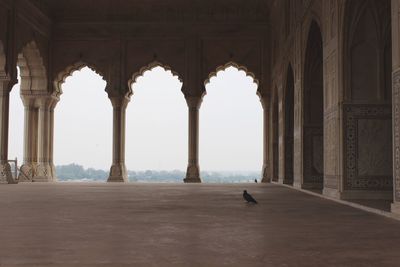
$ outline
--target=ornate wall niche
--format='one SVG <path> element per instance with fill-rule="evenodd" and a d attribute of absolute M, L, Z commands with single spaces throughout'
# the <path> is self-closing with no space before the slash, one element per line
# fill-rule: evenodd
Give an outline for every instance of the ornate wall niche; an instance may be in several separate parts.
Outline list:
<path fill-rule="evenodd" d="M 385 54 L 384 46 L 387 38 L 387 25 L 390 24 L 390 1 L 386 0 L 381 1 L 375 0 L 369 0 L 363 1 L 360 0 L 356 1 L 347 1 L 345 7 L 343 49 L 344 47 L 343 60 L 344 66 L 343 70 L 344 78 L 344 87 L 345 99 L 347 102 L 360 103 L 384 103 L 383 97 L 385 94 L 385 84 L 384 80 L 387 79 L 384 68 Z"/>
<path fill-rule="evenodd" d="M 316 22 L 312 21 L 310 25 L 306 48 L 304 65 L 303 106 L 303 182 L 302 187 L 307 187 L 322 188 L 324 167 L 323 164 L 323 115 L 324 111 L 323 100 L 323 57 L 322 36 L 320 28 Z"/>
<path fill-rule="evenodd" d="M 294 174 L 294 73 L 292 68 L 289 63 L 286 74 L 285 90 L 284 95 L 284 131 L 285 135 L 284 140 L 285 144 L 284 155 L 285 175 L 284 179 L 284 183 L 289 184 L 293 184 Z"/>

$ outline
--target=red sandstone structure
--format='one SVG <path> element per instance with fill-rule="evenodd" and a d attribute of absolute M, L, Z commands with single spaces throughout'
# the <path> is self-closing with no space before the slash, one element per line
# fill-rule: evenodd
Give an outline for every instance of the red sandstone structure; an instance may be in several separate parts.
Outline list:
<path fill-rule="evenodd" d="M 198 154 L 199 146 L 199 112 L 205 91 L 205 84 L 218 70 L 233 66 L 245 71 L 258 85 L 258 92 L 264 111 L 264 159 L 262 169 L 262 181 L 289 184 L 299 188 L 321 190 L 323 194 L 340 199 L 393 199 L 392 212 L 400 213 L 400 77 L 399 0 L 393 0 L 253 0 L 190 1 L 176 0 L 160 1 L 84 0 L 54 1 L 48 0 L 0 0 L 0 182 L 13 183 L 8 158 L 9 91 L 17 81 L 17 65 L 21 71 L 21 95 L 25 108 L 24 160 L 19 181 L 56 181 L 53 154 L 54 109 L 62 93 L 61 87 L 66 78 L 74 71 L 87 66 L 102 76 L 107 83 L 106 90 L 113 106 L 113 158 L 109 179 L 110 183 L 127 181 L 125 162 L 125 111 L 133 94 L 131 87 L 132 82 L 145 71 L 159 65 L 172 71 L 183 83 L 182 92 L 187 100 L 189 125 L 188 147 L 189 153 L 186 182 L 200 182 Z"/>

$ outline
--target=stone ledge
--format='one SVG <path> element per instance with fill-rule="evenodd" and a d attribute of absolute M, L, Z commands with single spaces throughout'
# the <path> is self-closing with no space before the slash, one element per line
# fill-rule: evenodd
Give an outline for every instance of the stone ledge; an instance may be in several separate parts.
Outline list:
<path fill-rule="evenodd" d="M 296 188 L 292 186 L 280 183 L 274 182 L 272 183 L 274 184 L 288 188 L 321 198 L 329 200 L 348 206 L 359 209 L 364 211 L 382 216 L 400 221 L 400 203 L 398 204 L 392 204 L 392 212 L 389 212 L 365 206 L 355 203 L 333 197 L 328 196 L 328 194 L 333 193 L 333 195 L 337 195 L 333 192 L 338 190 L 326 191 L 324 188 L 324 193 L 322 194 L 315 193 L 310 191 L 298 188 Z"/>

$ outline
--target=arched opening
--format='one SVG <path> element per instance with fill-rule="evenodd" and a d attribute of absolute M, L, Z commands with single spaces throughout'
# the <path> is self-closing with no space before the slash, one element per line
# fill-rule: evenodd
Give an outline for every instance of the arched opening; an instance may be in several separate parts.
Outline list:
<path fill-rule="evenodd" d="M 132 100 L 127 109 L 126 118 L 126 163 L 128 170 L 128 176 L 130 181 L 141 182 L 181 182 L 185 176 L 185 171 L 187 160 L 187 138 L 188 132 L 187 111 L 187 107 L 183 93 L 181 92 L 182 84 L 177 73 L 171 71 L 170 67 L 157 63 L 153 63 L 143 69 L 139 72 L 133 75 L 131 87 L 133 94 Z"/>
<path fill-rule="evenodd" d="M 263 116 L 261 103 L 257 95 L 257 82 L 245 68 L 242 68 L 235 64 L 227 64 L 223 68 L 219 68 L 215 76 L 211 77 L 206 85 L 207 95 L 204 97 L 200 112 L 200 165 L 203 170 L 201 176 L 203 182 L 254 182 L 255 179 L 260 179 L 260 167 L 262 166 L 263 144 Z"/>
<path fill-rule="evenodd" d="M 112 106 L 105 91 L 106 83 L 100 75 L 82 63 L 76 65 L 64 73 L 60 83 L 60 87 L 62 94 L 54 112 L 54 160 L 56 164 L 57 176 L 59 181 L 106 181 L 109 174 L 108 169 L 111 165 L 112 149 Z"/>
<path fill-rule="evenodd" d="M 17 67 L 17 78 L 18 82 L 12 87 L 9 97 L 9 133 L 8 160 L 15 160 L 12 165 L 11 168 L 14 180 L 18 178 L 18 168 L 22 163 L 23 159 L 23 155 L 24 125 L 24 106 L 21 97 L 21 80 L 20 69 L 21 68 Z"/>
<path fill-rule="evenodd" d="M 272 180 L 274 181 L 278 181 L 279 179 L 279 123 L 278 96 L 278 92 L 276 87 L 273 96 L 273 101 L 272 106 L 273 104 L 272 117 L 272 149 L 273 157 L 272 155 L 273 163 L 273 169 L 272 174 L 273 172 Z"/>
<path fill-rule="evenodd" d="M 344 198 L 359 199 L 371 198 L 392 199 L 393 176 L 392 171 L 392 122 L 391 89 L 391 12 L 389 0 L 381 1 L 371 0 L 369 1 L 352 1 L 347 5 L 348 20 L 344 59 L 345 65 L 345 90 L 346 102 L 344 106 L 344 134 L 345 138 L 344 151 L 345 162 L 344 177 Z"/>
<path fill-rule="evenodd" d="M 285 93 L 284 96 L 284 111 L 285 109 L 284 118 L 284 129 L 285 134 L 284 143 L 284 151 L 285 155 L 284 160 L 284 172 L 283 183 L 288 184 L 293 184 L 294 178 L 294 170 L 293 166 L 294 160 L 294 76 L 293 71 L 291 65 L 289 65 L 287 72 Z"/>
<path fill-rule="evenodd" d="M 16 109 L 12 119 L 24 117 L 21 121 L 12 123 L 18 130 L 15 137 L 19 145 L 23 144 L 23 156 L 17 152 L 23 160 L 19 160 L 18 164 L 22 164 L 20 168 L 18 178 L 20 182 L 31 181 L 38 176 L 38 169 L 49 162 L 44 162 L 46 157 L 44 149 L 40 149 L 40 144 L 44 144 L 45 137 L 42 133 L 39 127 L 39 106 L 38 102 L 39 96 L 47 92 L 47 73 L 39 49 L 33 40 L 24 46 L 17 57 L 18 76 L 19 76 L 17 87 L 19 91 L 15 90 L 12 94 L 13 101 L 12 106 Z M 13 106 L 17 103 L 20 103 L 22 98 L 23 105 Z M 21 151 L 20 146 L 17 150 Z M 23 130 L 21 125 L 23 122 Z"/>
<path fill-rule="evenodd" d="M 323 54 L 322 37 L 320 29 L 316 22 L 312 21 L 309 32 L 305 57 L 303 102 L 304 100 L 303 125 L 303 175 L 302 188 L 315 189 L 322 190 L 323 184 L 323 173 L 324 169 L 323 162 L 323 105 L 324 101 L 323 96 Z"/>

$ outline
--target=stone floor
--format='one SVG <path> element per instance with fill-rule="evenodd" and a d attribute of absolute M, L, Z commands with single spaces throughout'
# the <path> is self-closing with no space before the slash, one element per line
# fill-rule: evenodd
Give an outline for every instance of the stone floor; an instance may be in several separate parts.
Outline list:
<path fill-rule="evenodd" d="M 250 184 L 246 185 L 126 184 L 72 184 L 68 183 L 48 184 L 31 183 L 33 184 L 0 185 L 0 266 L 42 266 L 103 266 L 252 266 L 400 266 L 400 222 L 277 185 Z M 241 194 L 243 189 L 247 189 L 259 202 L 258 206 L 243 203 Z"/>

